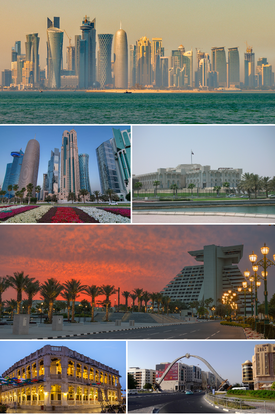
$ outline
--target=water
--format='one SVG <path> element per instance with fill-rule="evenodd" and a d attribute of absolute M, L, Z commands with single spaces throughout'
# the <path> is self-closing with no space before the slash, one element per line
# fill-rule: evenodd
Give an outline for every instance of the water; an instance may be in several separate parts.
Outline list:
<path fill-rule="evenodd" d="M 233 212 L 238 213 L 261 214 L 275 214 L 275 207 L 273 206 L 229 206 L 225 207 L 210 207 L 192 208 L 194 207 L 188 208 L 176 208 L 166 209 L 168 208 L 160 209 L 156 209 L 150 211 L 167 212 L 221 212 Z"/>
<path fill-rule="evenodd" d="M 7 124 L 13 123 L 20 124 L 159 124 L 163 123 L 170 124 L 206 124 L 210 123 L 223 124 L 239 123 L 246 124 L 275 124 L 275 93 L 135 93 L 131 94 L 117 93 L 58 92 L 50 91 L 41 93 L 37 91 L 33 92 L 3 91 L 0 95 L 0 124 Z"/>

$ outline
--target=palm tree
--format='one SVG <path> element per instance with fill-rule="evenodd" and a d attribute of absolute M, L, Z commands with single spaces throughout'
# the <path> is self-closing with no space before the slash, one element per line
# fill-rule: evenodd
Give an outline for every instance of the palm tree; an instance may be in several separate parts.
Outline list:
<path fill-rule="evenodd" d="M 139 198 L 139 192 L 142 186 L 142 183 L 141 182 L 137 182 L 134 184 L 134 188 L 137 189 L 138 195 Z"/>
<path fill-rule="evenodd" d="M 161 305 L 163 295 L 161 293 L 157 293 L 156 296 L 157 305 L 158 309 L 158 314 L 160 311 L 160 303 Z"/>
<path fill-rule="evenodd" d="M 254 189 L 255 195 L 255 200 L 257 197 L 257 190 L 258 192 L 261 188 L 262 182 L 262 178 L 257 174 L 252 174 L 251 177 L 251 184 L 253 191 Z"/>
<path fill-rule="evenodd" d="M 209 298 L 204 301 L 204 302 L 207 309 L 210 310 L 210 305 L 214 302 L 213 298 Z"/>
<path fill-rule="evenodd" d="M 76 202 L 76 196 L 74 192 L 69 192 L 68 197 L 68 201 L 72 200 L 72 204 L 75 200 Z"/>
<path fill-rule="evenodd" d="M 137 295 L 133 293 L 132 294 L 131 292 L 130 297 L 131 298 L 133 302 L 132 309 L 132 313 L 134 311 L 135 303 L 135 301 L 137 297 Z"/>
<path fill-rule="evenodd" d="M 117 291 L 113 285 L 102 285 L 100 288 L 100 294 L 107 296 L 104 302 L 106 307 L 106 312 L 105 321 L 108 321 L 109 315 L 109 311 L 110 299 L 109 301 L 110 296 L 116 293 Z"/>
<path fill-rule="evenodd" d="M 7 190 L 8 188 L 9 195 L 9 199 L 11 199 L 11 197 L 10 193 L 13 189 L 13 186 L 12 185 L 8 185 Z"/>
<path fill-rule="evenodd" d="M 13 191 L 15 192 L 15 196 L 18 197 L 17 192 L 19 188 L 18 184 L 14 184 L 16 185 L 13 185 Z"/>
<path fill-rule="evenodd" d="M 30 200 L 33 192 L 34 185 L 31 183 L 30 182 L 27 186 L 27 194 L 29 201 L 28 199 L 28 204 L 30 204 Z"/>
<path fill-rule="evenodd" d="M 221 190 L 221 186 L 214 186 L 213 190 L 216 191 L 217 196 L 219 196 L 219 191 Z"/>
<path fill-rule="evenodd" d="M 128 299 L 130 295 L 130 292 L 126 291 L 124 291 L 123 293 L 122 291 L 122 296 L 126 297 L 125 298 L 125 303 L 126 313 L 128 310 Z"/>
<path fill-rule="evenodd" d="M 93 192 L 95 196 L 97 203 L 99 202 L 99 198 L 100 192 L 96 190 L 96 191 Z"/>
<path fill-rule="evenodd" d="M 144 291 L 142 297 L 143 300 L 145 305 L 145 313 L 147 313 L 147 304 L 151 297 L 151 294 L 146 291 Z"/>
<path fill-rule="evenodd" d="M 191 183 L 188 185 L 188 189 L 191 189 L 192 193 L 191 193 L 193 197 L 193 189 L 195 188 L 195 184 Z"/>
<path fill-rule="evenodd" d="M 20 195 L 21 205 L 23 203 L 24 193 L 26 192 L 26 188 L 23 187 L 20 191 Z"/>
<path fill-rule="evenodd" d="M 263 177 L 262 178 L 262 185 L 261 187 L 265 190 L 266 194 L 266 198 L 268 198 L 268 192 L 271 188 L 271 178 L 267 176 Z"/>
<path fill-rule="evenodd" d="M 31 310 L 33 298 L 40 290 L 40 286 L 39 281 L 35 280 L 37 281 L 31 281 L 27 282 L 26 286 L 24 291 L 25 291 L 28 297 L 28 314 L 31 314 Z"/>
<path fill-rule="evenodd" d="M 174 197 L 177 193 L 177 191 L 178 187 L 177 184 L 173 183 L 175 184 L 171 184 L 170 189 L 174 190 L 173 191 L 173 195 Z"/>
<path fill-rule="evenodd" d="M 70 313 L 72 297 L 71 293 L 67 290 L 64 290 L 61 294 L 62 297 L 66 300 L 67 312 L 67 319 L 70 320 Z"/>
<path fill-rule="evenodd" d="M 224 188 L 225 186 L 226 190 L 226 194 L 228 194 L 229 186 L 230 188 L 230 183 L 228 182 L 224 182 L 223 185 Z"/>
<path fill-rule="evenodd" d="M 39 194 L 41 190 L 41 188 L 39 185 L 35 187 L 35 194 Z"/>
<path fill-rule="evenodd" d="M 242 190 L 248 193 L 249 199 L 250 199 L 251 192 L 252 190 L 252 173 L 244 173 L 242 177 L 242 179 L 240 183 L 240 186 Z"/>
<path fill-rule="evenodd" d="M 21 273 L 17 272 L 14 273 L 14 276 L 8 276 L 10 282 L 10 286 L 14 288 L 17 292 L 17 314 L 20 314 L 20 307 L 22 299 L 22 292 L 25 291 L 26 286 L 29 282 L 34 281 L 34 278 L 29 278 L 29 276 L 24 274 L 23 270 Z"/>
<path fill-rule="evenodd" d="M 2 200 L 2 204 L 4 201 L 4 197 L 6 193 L 6 191 L 2 190 L 0 190 L 0 195 Z"/>
<path fill-rule="evenodd" d="M 2 295 L 10 285 L 10 281 L 8 277 L 0 277 L 0 320 L 2 317 L 2 308 L 3 306 Z"/>
<path fill-rule="evenodd" d="M 11 300 L 7 300 L 6 303 L 6 311 L 11 313 L 11 320 L 13 320 L 14 310 L 16 309 L 17 305 L 17 304 L 16 300 L 12 299 Z"/>
<path fill-rule="evenodd" d="M 109 203 L 113 202 L 112 201 L 112 197 L 114 193 L 115 192 L 111 189 L 107 189 L 106 194 L 109 198 Z"/>
<path fill-rule="evenodd" d="M 140 312 L 141 306 L 141 300 L 143 292 L 143 289 L 141 289 L 137 288 L 133 290 L 133 293 L 136 294 L 136 295 L 138 299 L 138 312 Z"/>
<path fill-rule="evenodd" d="M 85 196 L 88 195 L 89 191 L 88 193 L 88 190 L 84 189 L 80 189 L 79 194 L 79 195 L 83 197 L 84 205 L 85 203 Z"/>
<path fill-rule="evenodd" d="M 151 293 L 150 296 L 150 298 L 152 302 L 152 309 L 154 312 L 154 307 L 155 303 L 157 300 L 157 293 Z"/>
<path fill-rule="evenodd" d="M 90 285 L 92 286 L 86 286 L 85 290 L 84 291 L 90 296 L 92 301 L 91 302 L 91 322 L 94 322 L 94 315 L 95 301 L 96 297 L 100 295 L 101 293 L 101 288 L 95 285 Z"/>
<path fill-rule="evenodd" d="M 157 196 L 157 188 L 160 184 L 160 181 L 157 180 L 153 182 L 153 186 L 155 186 L 156 190 L 155 188 L 155 193 Z"/>
<path fill-rule="evenodd" d="M 41 285 L 40 292 L 42 296 L 49 305 L 48 312 L 48 319 L 49 323 L 52 323 L 53 308 L 53 304 L 55 300 L 60 294 L 64 288 L 55 278 L 50 278 L 45 282 Z"/>
<path fill-rule="evenodd" d="M 72 316 L 71 321 L 72 323 L 76 321 L 74 320 L 75 308 L 75 303 L 77 296 L 85 290 L 86 286 L 81 284 L 81 280 L 72 279 L 68 281 L 67 281 L 63 284 L 65 289 L 71 294 L 72 298 Z"/>

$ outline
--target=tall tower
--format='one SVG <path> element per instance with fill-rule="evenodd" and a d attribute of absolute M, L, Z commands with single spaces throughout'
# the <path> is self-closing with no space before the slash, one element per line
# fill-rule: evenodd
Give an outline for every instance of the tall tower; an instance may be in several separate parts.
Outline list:
<path fill-rule="evenodd" d="M 112 145 L 111 140 L 102 143 L 96 150 L 97 159 L 100 179 L 101 189 L 102 194 L 106 193 L 108 189 L 112 189 L 114 192 L 119 193 L 121 192 L 118 175 L 116 168 L 115 158 Z"/>
<path fill-rule="evenodd" d="M 39 142 L 35 139 L 31 139 L 28 143 L 26 149 L 23 159 L 22 165 L 20 173 L 18 185 L 19 185 L 19 190 L 26 188 L 29 183 L 33 183 L 33 195 L 35 194 L 35 190 L 34 190 L 37 185 L 37 181 L 39 165 L 40 157 L 40 146 Z"/>
<path fill-rule="evenodd" d="M 12 158 L 13 156 L 13 161 L 12 163 L 8 163 L 6 168 L 6 172 L 2 188 L 2 190 L 8 191 L 8 186 L 18 184 L 24 154 L 22 150 L 18 151 L 12 151 L 11 154 Z M 14 195 L 14 191 L 12 191 L 8 193 L 12 196 Z"/>
<path fill-rule="evenodd" d="M 128 186 L 131 181 L 131 129 L 120 131 L 122 130 L 113 128 L 112 130 L 113 134 L 113 139 L 110 140 L 113 148 L 113 152 L 115 157 L 116 168 L 117 174 L 119 180 L 120 192 L 124 194 L 125 197 L 128 192 Z"/>
<path fill-rule="evenodd" d="M 237 47 L 233 47 L 228 49 L 228 55 L 229 75 L 229 86 L 234 85 L 239 86 L 240 82 L 240 68 L 239 55 L 239 51 Z"/>
<path fill-rule="evenodd" d="M 60 188 L 60 154 L 59 149 L 55 148 L 54 151 L 51 151 L 51 157 L 48 163 L 47 184 L 47 189 L 44 190 L 46 190 L 50 193 L 52 193 L 56 194 L 59 192 Z"/>
<path fill-rule="evenodd" d="M 95 83 L 96 79 L 96 19 L 91 20 L 90 22 L 89 17 L 85 16 L 82 21 L 80 28 L 82 32 L 81 40 L 76 39 L 76 47 L 79 47 L 79 51 L 76 49 L 76 59 L 77 74 L 79 78 L 79 88 L 87 88 Z"/>
<path fill-rule="evenodd" d="M 255 87 L 255 53 L 253 53 L 253 50 L 251 46 L 247 46 L 246 52 L 244 55 L 244 85 L 250 87 Z"/>
<path fill-rule="evenodd" d="M 136 82 L 136 45 L 130 45 L 129 50 L 130 48 L 130 68 L 129 81 L 129 85 L 130 87 L 135 86 Z"/>
<path fill-rule="evenodd" d="M 124 30 L 120 28 L 116 33 L 114 39 L 114 64 L 115 88 L 128 88 L 128 50 L 127 35 Z"/>
<path fill-rule="evenodd" d="M 91 195 L 91 189 L 89 175 L 89 155 L 87 154 L 79 154 L 79 163 L 80 183 L 80 189 L 86 189 Z"/>
<path fill-rule="evenodd" d="M 213 47 L 212 49 L 211 47 L 212 59 L 212 71 L 218 72 L 218 80 L 219 86 L 223 86 L 226 87 L 227 85 L 227 77 L 226 62 L 226 58 L 225 51 L 224 47 Z"/>
<path fill-rule="evenodd" d="M 48 32 L 48 29 L 54 27 L 60 29 L 60 19 L 59 17 L 55 17 L 54 16 L 53 21 L 51 19 L 47 18 L 47 39 L 46 43 L 47 51 L 46 63 L 47 67 L 47 86 L 50 87 L 51 87 L 52 79 L 52 73 L 53 69 L 52 64 L 52 59 L 50 47 Z"/>
<path fill-rule="evenodd" d="M 137 83 L 144 86 L 146 85 L 150 85 L 151 83 L 151 43 L 147 37 L 142 37 L 137 41 L 136 50 L 136 54 L 137 74 L 136 79 Z"/>
<path fill-rule="evenodd" d="M 76 131 L 72 129 L 71 131 L 64 131 L 62 136 L 61 159 L 60 185 L 60 189 L 61 195 L 65 198 L 67 198 L 69 193 L 73 192 L 77 195 L 80 189 L 79 164 L 78 150 L 77 141 L 77 135 Z"/>
<path fill-rule="evenodd" d="M 61 70 L 62 56 L 63 40 L 64 32 L 58 28 L 52 27 L 47 30 L 47 34 L 48 38 L 51 57 L 51 62 L 52 70 L 49 86 L 51 88 L 60 88 L 61 82 Z"/>
<path fill-rule="evenodd" d="M 39 68 L 39 44 L 40 38 L 38 37 L 38 33 L 34 33 L 26 35 L 26 40 L 25 44 L 26 54 L 24 66 L 24 76 L 26 84 L 31 83 L 39 83 L 40 79 Z"/>
<path fill-rule="evenodd" d="M 98 80 L 100 84 L 101 88 L 102 88 L 106 85 L 111 83 L 112 82 L 111 75 L 111 55 L 112 43 L 113 35 L 111 34 L 99 34 L 98 37 L 99 44 L 98 61 Z"/>

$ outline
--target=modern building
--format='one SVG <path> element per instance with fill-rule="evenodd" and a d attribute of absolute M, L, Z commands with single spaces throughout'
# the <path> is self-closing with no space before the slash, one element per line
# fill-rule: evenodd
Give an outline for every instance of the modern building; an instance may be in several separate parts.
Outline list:
<path fill-rule="evenodd" d="M 26 49 L 26 57 L 25 64 L 24 66 L 27 72 L 25 76 L 26 80 L 25 81 L 26 84 L 39 84 L 40 82 L 39 56 L 39 46 L 40 38 L 38 37 L 38 33 L 35 33 L 31 34 L 27 34 L 26 37 L 25 47 Z M 28 66 L 31 69 L 27 70 Z"/>
<path fill-rule="evenodd" d="M 70 349 L 64 346 L 58 346 L 46 345 L 17 362 L 1 375 L 6 378 L 16 380 L 12 383 L 6 385 L 2 385 L 1 397 L 2 403 L 7 404 L 13 408 L 19 406 L 26 411 L 31 408 L 32 412 L 40 412 L 42 406 L 45 411 L 52 411 L 54 406 L 57 412 L 68 411 L 78 412 L 84 409 L 92 411 L 99 407 L 101 402 L 112 404 L 121 403 L 121 388 L 119 371 L 103 364 L 91 358 Z"/>
<path fill-rule="evenodd" d="M 253 53 L 253 51 L 252 47 L 248 46 L 244 55 L 244 84 L 246 87 L 253 88 L 255 87 L 255 53 Z"/>
<path fill-rule="evenodd" d="M 32 183 L 33 185 L 33 197 L 35 194 L 35 188 L 37 185 L 37 181 L 39 165 L 40 157 L 40 146 L 39 142 L 35 139 L 31 139 L 27 144 L 26 150 L 23 158 L 21 170 L 20 172 L 18 185 L 20 190 L 23 188 L 27 189 L 27 184 Z M 28 193 L 25 192 L 24 196 Z"/>
<path fill-rule="evenodd" d="M 254 355 L 252 356 L 253 372 L 254 389 L 257 390 L 262 389 L 266 389 L 270 388 L 273 382 L 275 382 L 275 344 L 257 344 L 254 349 Z"/>
<path fill-rule="evenodd" d="M 12 82 L 12 71 L 7 69 L 6 69 L 2 71 L 2 81 L 1 83 L 2 87 L 9 87 Z"/>
<path fill-rule="evenodd" d="M 136 43 L 136 83 L 142 86 L 146 86 L 151 85 L 151 73 L 152 69 L 151 60 L 151 43 L 148 38 L 144 36 L 144 37 L 140 38 Z"/>
<path fill-rule="evenodd" d="M 128 49 L 127 34 L 121 27 L 116 33 L 114 39 L 114 76 L 115 88 L 128 88 Z"/>
<path fill-rule="evenodd" d="M 165 376 L 161 384 L 161 388 L 164 390 L 169 390 L 180 391 L 201 389 L 202 385 L 202 372 L 200 368 L 196 366 L 185 364 L 178 362 L 173 365 Z M 166 362 L 167 363 L 161 363 L 156 365 L 156 381 L 158 382 L 161 378 L 167 368 L 169 367 L 170 363 Z"/>
<path fill-rule="evenodd" d="M 161 293 L 170 297 L 172 301 L 179 300 L 188 304 L 194 301 L 199 301 L 205 299 L 212 298 L 215 305 L 218 300 L 222 298 L 224 292 L 231 290 L 236 292 L 241 285 L 244 277 L 236 264 L 240 263 L 243 253 L 243 245 L 229 246 L 226 247 L 213 245 L 207 245 L 201 250 L 187 252 L 197 261 L 204 263 L 201 265 L 185 266 L 163 289 Z M 238 295 L 238 309 L 240 313 L 244 313 L 244 295 Z M 251 307 L 247 304 L 246 307 L 248 313 Z"/>
<path fill-rule="evenodd" d="M 272 65 L 268 64 L 264 65 L 262 65 L 262 86 L 266 87 L 270 87 L 274 85 L 274 74 L 272 71 Z"/>
<path fill-rule="evenodd" d="M 61 85 L 61 71 L 62 57 L 63 41 L 64 31 L 58 28 L 54 27 L 47 28 L 47 36 L 49 45 L 50 57 L 50 71 L 48 74 L 48 87 L 58 89 Z"/>
<path fill-rule="evenodd" d="M 226 56 L 224 47 L 213 47 L 212 49 L 211 47 L 212 65 L 212 71 L 218 72 L 218 83 L 220 87 L 226 87 L 227 85 L 227 73 Z"/>
<path fill-rule="evenodd" d="M 101 191 L 102 194 L 106 194 L 108 189 L 112 189 L 117 194 L 121 193 L 120 183 L 119 180 L 113 148 L 111 140 L 107 140 L 100 145 L 96 150 L 96 154 L 97 158 L 99 174 L 100 179 Z"/>
<path fill-rule="evenodd" d="M 60 153 L 59 149 L 55 148 L 54 151 L 51 151 L 51 157 L 48 163 L 47 182 L 47 189 L 48 193 L 52 194 L 56 194 L 59 193 L 60 189 Z"/>
<path fill-rule="evenodd" d="M 2 189 L 9 193 L 4 196 L 7 197 L 13 197 L 15 192 L 13 191 L 8 191 L 8 186 L 11 185 L 13 186 L 19 183 L 19 178 L 21 170 L 24 154 L 22 150 L 18 151 L 20 152 L 16 151 L 11 152 L 11 156 L 13 157 L 13 162 L 7 164 L 5 177 L 4 178 Z"/>
<path fill-rule="evenodd" d="M 169 87 L 180 87 L 178 88 L 187 87 L 193 87 L 193 50 L 185 52 L 185 49 L 183 45 L 180 45 L 177 50 L 172 50 L 171 55 L 171 67 L 169 68 L 170 76 L 168 79 L 168 83 Z"/>
<path fill-rule="evenodd" d="M 143 389 L 144 385 L 149 383 L 149 384 L 153 385 L 155 383 L 156 377 L 156 371 L 151 369 L 142 369 L 138 367 L 130 367 L 128 371 L 128 373 L 132 375 L 136 381 L 137 383 L 137 389 Z"/>
<path fill-rule="evenodd" d="M 130 45 L 129 49 L 130 59 L 129 78 L 129 86 L 132 87 L 136 85 L 136 49 L 137 49 L 136 45 Z"/>
<path fill-rule="evenodd" d="M 80 189 L 79 161 L 77 139 L 77 135 L 76 131 L 72 129 L 71 131 L 65 130 L 62 135 L 61 159 L 60 180 L 60 199 L 67 199 L 70 193 L 75 193 L 76 196 Z"/>
<path fill-rule="evenodd" d="M 91 21 L 86 15 L 82 21 L 80 28 L 82 32 L 81 39 L 77 35 L 75 38 L 76 60 L 76 74 L 79 78 L 79 88 L 87 88 L 94 85 L 96 81 L 96 18 Z"/>
<path fill-rule="evenodd" d="M 128 187 L 131 183 L 131 130 L 129 129 L 122 131 L 118 129 L 112 128 L 113 135 L 113 139 L 110 140 L 113 148 L 114 158 L 115 156 L 116 169 L 118 176 L 121 193 L 124 193 L 124 197 L 129 191 L 129 187 Z"/>
<path fill-rule="evenodd" d="M 80 184 L 80 189 L 86 189 L 91 195 L 91 189 L 89 175 L 89 155 L 87 154 L 79 154 L 79 164 Z"/>
<path fill-rule="evenodd" d="M 107 85 L 108 85 L 112 84 L 111 65 L 111 57 L 112 43 L 113 35 L 111 34 L 99 34 L 98 37 L 99 46 L 98 57 L 98 82 L 100 83 L 100 87 L 103 88 Z"/>
<path fill-rule="evenodd" d="M 46 61 L 46 71 L 47 85 L 50 89 L 51 88 L 53 73 L 52 59 L 50 45 L 48 33 L 48 29 L 54 27 L 60 29 L 60 17 L 54 17 L 52 22 L 52 20 L 48 18 L 47 19 L 47 37 L 46 46 L 47 50 Z"/>
<path fill-rule="evenodd" d="M 232 86 L 239 86 L 240 84 L 240 69 L 239 52 L 238 47 L 233 47 L 228 49 L 228 61 L 229 69 L 228 78 L 229 87 Z"/>
<path fill-rule="evenodd" d="M 151 55 L 152 75 L 152 83 L 157 87 L 158 87 L 162 86 L 161 77 L 161 64 L 160 57 L 164 57 L 164 48 L 162 45 L 162 38 L 152 38 L 151 47 Z"/>
<path fill-rule="evenodd" d="M 242 364 L 242 383 L 249 386 L 250 387 L 254 384 L 253 375 L 253 365 L 251 361 L 247 360 Z"/>

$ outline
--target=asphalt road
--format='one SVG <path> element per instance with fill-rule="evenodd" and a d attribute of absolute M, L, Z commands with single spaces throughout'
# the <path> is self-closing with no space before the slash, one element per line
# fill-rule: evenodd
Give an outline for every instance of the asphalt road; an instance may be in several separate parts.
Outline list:
<path fill-rule="evenodd" d="M 197 323 L 182 324 L 170 326 L 161 326 L 131 330 L 113 332 L 109 333 L 104 333 L 82 336 L 79 338 L 94 339 L 205 339 L 246 339 L 242 328 L 238 327 L 226 326 L 220 325 L 220 322 L 199 322 Z"/>
<path fill-rule="evenodd" d="M 204 397 L 204 393 L 196 393 L 192 395 L 187 395 L 181 392 L 175 393 L 166 393 L 164 392 L 159 394 L 152 394 L 129 396 L 128 401 L 128 410 L 129 412 L 133 411 L 137 413 L 151 413 L 154 408 L 158 409 L 160 413 L 213 413 L 215 412 L 220 413 L 224 410 L 216 408 L 205 402 Z"/>

